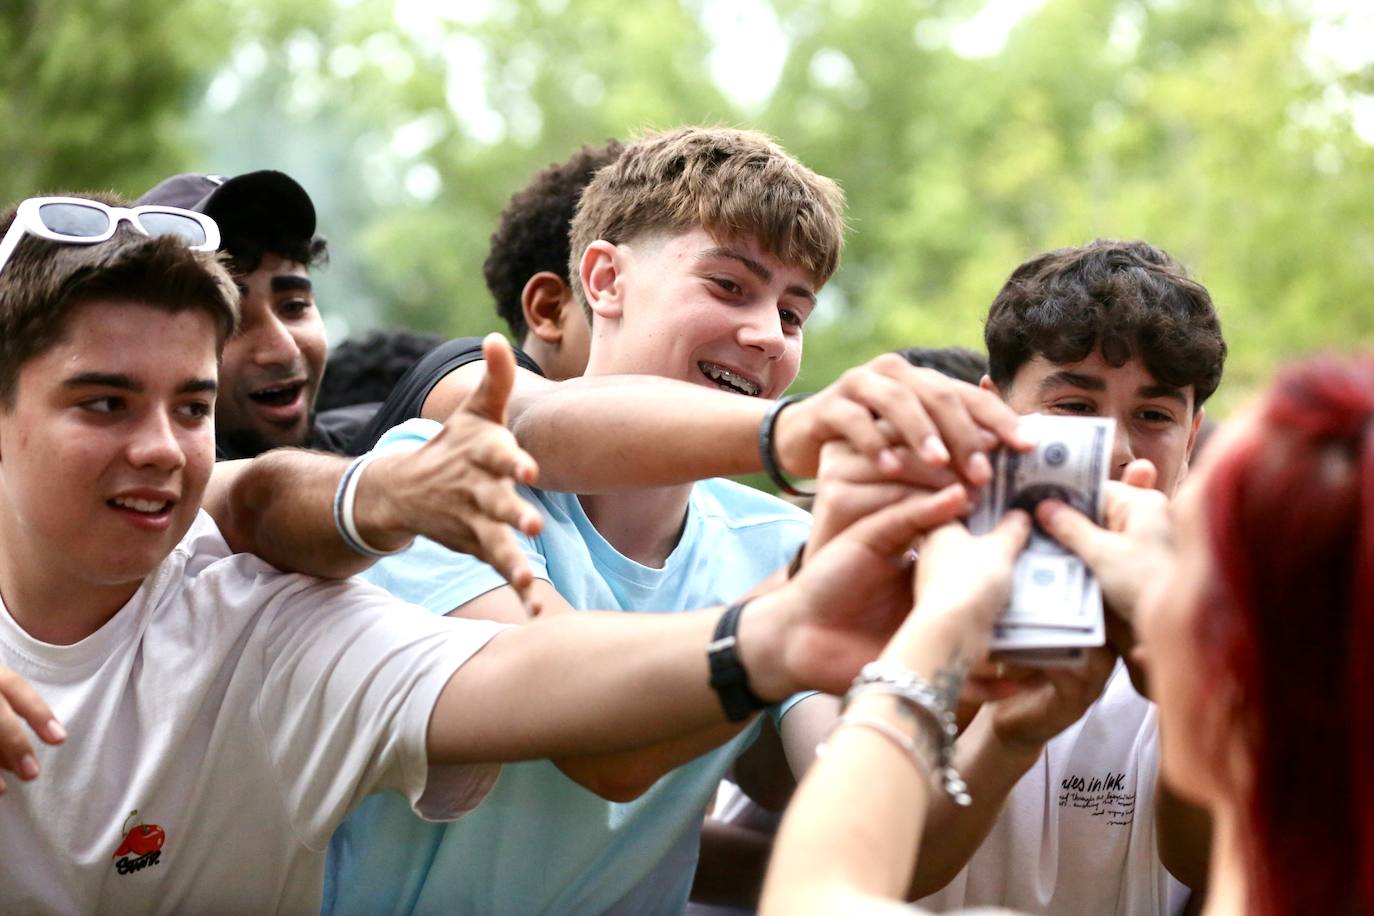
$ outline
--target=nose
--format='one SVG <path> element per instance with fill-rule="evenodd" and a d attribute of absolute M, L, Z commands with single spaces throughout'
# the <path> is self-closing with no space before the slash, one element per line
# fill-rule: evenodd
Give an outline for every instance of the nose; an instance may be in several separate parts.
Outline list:
<path fill-rule="evenodd" d="M 290 331 L 282 321 L 274 314 L 269 314 L 263 321 L 259 322 L 248 332 L 251 336 L 250 345 L 254 364 L 261 366 L 298 366 L 301 356 L 301 351 Z"/>
<path fill-rule="evenodd" d="M 760 350 L 769 360 L 781 358 L 786 348 L 786 340 L 781 317 L 775 305 L 770 304 L 752 310 L 748 320 L 743 323 L 738 330 L 737 339 L 741 346 Z"/>
<path fill-rule="evenodd" d="M 1116 425 L 1111 462 L 1111 479 L 1120 479 L 1125 468 L 1136 457 L 1130 440 L 1129 432 L 1119 420 Z"/>
<path fill-rule="evenodd" d="M 174 425 L 174 420 L 168 411 L 157 409 L 149 412 L 148 416 L 137 428 L 128 446 L 128 461 L 134 468 L 149 468 L 169 472 L 178 470 L 185 465 L 186 456 Z"/>

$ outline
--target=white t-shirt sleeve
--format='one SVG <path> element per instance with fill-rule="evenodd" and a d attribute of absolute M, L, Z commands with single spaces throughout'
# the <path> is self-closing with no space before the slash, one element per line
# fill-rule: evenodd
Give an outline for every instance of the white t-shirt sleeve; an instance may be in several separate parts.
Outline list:
<path fill-rule="evenodd" d="M 438 617 L 358 582 L 323 583 L 293 575 L 291 584 L 274 596 L 254 636 L 263 672 L 256 717 L 277 782 L 303 842 L 321 848 L 339 822 L 369 793 L 388 790 L 404 793 L 419 816 L 432 820 L 451 820 L 476 807 L 499 775 L 499 764 L 428 767 L 426 741 L 429 721 L 439 695 L 453 673 L 504 627 L 496 623 Z"/>

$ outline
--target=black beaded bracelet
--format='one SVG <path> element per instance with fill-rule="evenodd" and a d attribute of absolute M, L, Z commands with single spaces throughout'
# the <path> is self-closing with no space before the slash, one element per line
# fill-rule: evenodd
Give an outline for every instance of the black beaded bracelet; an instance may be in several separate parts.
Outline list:
<path fill-rule="evenodd" d="M 712 641 L 708 647 L 708 659 L 710 671 L 710 685 L 716 692 L 728 720 L 732 722 L 742 721 L 755 711 L 765 708 L 769 704 L 756 695 L 750 687 L 747 672 L 740 662 L 736 649 L 736 633 L 740 616 L 749 599 L 745 599 L 730 606 L 721 616 L 714 631 Z"/>
<path fill-rule="evenodd" d="M 785 396 L 776 401 L 769 409 L 760 423 L 759 432 L 759 442 L 762 465 L 764 470 L 781 491 L 789 495 L 800 497 L 812 497 L 815 493 L 798 489 L 795 485 L 784 476 L 777 459 L 774 436 L 777 419 L 784 408 L 807 397 L 803 394 Z"/>

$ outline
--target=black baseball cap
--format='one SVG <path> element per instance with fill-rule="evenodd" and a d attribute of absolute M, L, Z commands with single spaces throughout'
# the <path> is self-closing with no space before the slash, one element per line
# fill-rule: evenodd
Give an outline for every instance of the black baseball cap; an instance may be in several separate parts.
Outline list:
<path fill-rule="evenodd" d="M 283 172 L 272 170 L 261 170 L 227 178 L 216 175 L 192 173 L 179 174 L 163 181 L 139 197 L 136 203 L 179 207 L 208 215 L 220 226 L 223 248 L 233 238 L 257 240 L 291 239 L 308 241 L 314 237 L 316 228 L 316 212 L 310 197 L 299 183 Z"/>

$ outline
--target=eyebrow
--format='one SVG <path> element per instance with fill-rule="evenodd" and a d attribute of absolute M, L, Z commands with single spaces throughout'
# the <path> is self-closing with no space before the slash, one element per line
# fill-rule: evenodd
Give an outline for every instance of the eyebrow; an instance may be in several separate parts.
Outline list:
<path fill-rule="evenodd" d="M 1100 392 L 1106 390 L 1106 381 L 1099 376 L 1063 370 L 1059 370 L 1048 375 L 1041 381 L 1038 387 L 1042 393 L 1055 387 L 1066 386 Z"/>
<path fill-rule="evenodd" d="M 704 260 L 712 258 L 727 258 L 738 262 L 765 283 L 772 281 L 773 274 L 764 264 L 742 253 L 728 247 L 716 247 L 702 251 L 698 256 L 698 260 Z M 786 288 L 785 293 L 804 298 L 814 305 L 816 301 L 816 294 L 811 290 L 803 286 L 791 285 Z"/>
<path fill-rule="evenodd" d="M 273 292 L 282 292 L 298 290 L 308 292 L 312 291 L 312 281 L 307 277 L 292 275 L 281 275 L 270 278 L 270 287 Z"/>
<path fill-rule="evenodd" d="M 1137 390 L 1137 396 L 1146 399 L 1166 399 L 1176 401 L 1183 407 L 1188 407 L 1188 399 L 1182 390 L 1176 387 L 1162 384 L 1142 386 Z"/>
<path fill-rule="evenodd" d="M 1050 374 L 1041 381 L 1039 389 L 1042 393 L 1057 387 L 1066 386 L 1097 392 L 1105 391 L 1107 386 L 1104 379 L 1096 375 L 1061 370 Z M 1148 399 L 1165 399 L 1175 401 L 1184 407 L 1188 406 L 1188 399 L 1181 389 L 1177 387 L 1161 384 L 1139 386 L 1136 393 L 1137 397 Z"/>
<path fill-rule="evenodd" d="M 143 383 L 125 374 L 117 373 L 85 372 L 69 377 L 62 383 L 65 388 L 96 387 L 110 388 L 137 393 L 142 393 L 147 389 Z M 181 394 L 216 391 L 218 386 L 216 379 L 206 378 L 188 380 L 177 387 L 176 394 Z"/>

